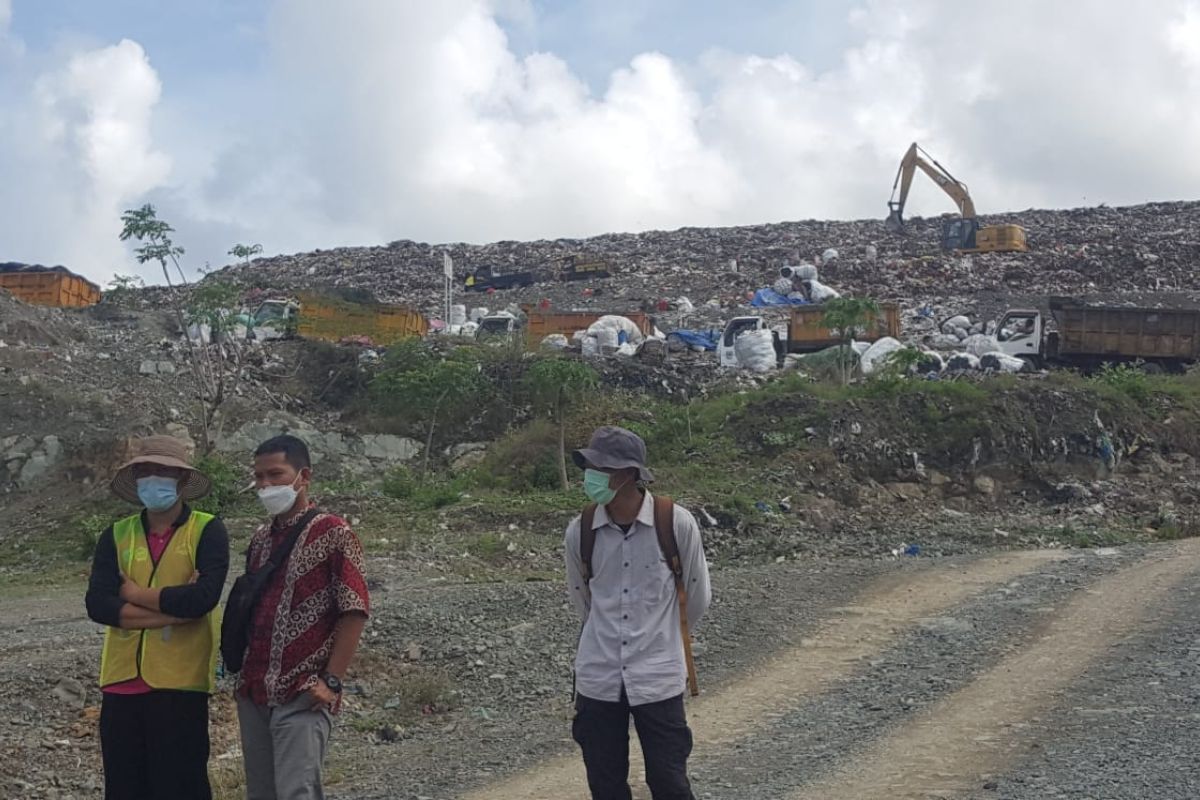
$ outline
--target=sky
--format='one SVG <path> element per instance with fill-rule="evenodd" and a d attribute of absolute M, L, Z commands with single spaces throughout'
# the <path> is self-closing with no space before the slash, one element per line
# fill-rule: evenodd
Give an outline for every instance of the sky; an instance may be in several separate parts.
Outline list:
<path fill-rule="evenodd" d="M 916 140 L 969 185 L 980 213 L 1197 198 L 1200 173 L 1200 0 L 1146 0 L 1134 5 L 1098 0 L 979 2 L 972 0 L 577 0 L 339 0 L 0 0 L 0 261 L 62 264 L 104 285 L 117 273 L 158 281 L 157 267 L 139 265 L 119 236 L 122 211 L 150 202 L 174 228 L 188 272 L 223 266 L 234 243 L 261 244 L 266 255 L 410 239 L 437 243 L 589 236 L 614 231 L 884 216 L 900 156 Z M 931 182 L 917 180 L 907 215 L 936 215 L 954 208 Z"/>

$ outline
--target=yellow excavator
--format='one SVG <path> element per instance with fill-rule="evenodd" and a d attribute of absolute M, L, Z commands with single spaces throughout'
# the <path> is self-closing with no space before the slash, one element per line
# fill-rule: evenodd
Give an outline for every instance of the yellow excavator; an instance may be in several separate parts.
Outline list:
<path fill-rule="evenodd" d="M 972 199 L 966 186 L 914 142 L 903 157 L 893 188 L 892 197 L 888 202 L 890 212 L 886 222 L 888 229 L 895 233 L 904 232 L 903 212 L 915 172 L 919 168 L 950 196 L 958 208 L 960 217 L 946 217 L 943 227 L 941 244 L 943 249 L 964 252 L 1015 252 L 1028 250 L 1025 228 L 1014 224 L 980 226 Z"/>

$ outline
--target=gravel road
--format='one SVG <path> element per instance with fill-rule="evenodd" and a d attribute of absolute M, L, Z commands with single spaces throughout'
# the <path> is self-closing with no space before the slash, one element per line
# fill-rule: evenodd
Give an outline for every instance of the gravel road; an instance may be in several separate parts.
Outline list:
<path fill-rule="evenodd" d="M 1200 613 L 1200 540 L 1115 550 L 1003 552 L 971 557 L 814 561 L 716 570 L 717 602 L 698 639 L 703 695 L 688 704 L 697 742 L 692 765 L 697 798 L 864 800 L 871 798 L 1193 798 L 1200 795 L 1200 773 L 1191 744 L 1200 725 Z M 423 581 L 398 562 L 381 564 L 370 641 L 330 758 L 331 797 L 347 800 L 410 798 L 489 800 L 585 798 L 580 763 L 568 737 L 570 649 L 576 629 L 557 582 L 467 584 Z M 70 590 L 43 597 L 7 598 L 0 605 L 0 700 L 9 711 L 0 722 L 0 786 L 5 797 L 66 799 L 100 796 L 93 677 L 100 639 Z M 407 677 L 435 673 L 446 676 L 453 698 L 423 714 L 389 717 L 389 702 Z M 214 771 L 225 797 L 237 797 L 237 751 L 225 698 L 214 703 Z"/>

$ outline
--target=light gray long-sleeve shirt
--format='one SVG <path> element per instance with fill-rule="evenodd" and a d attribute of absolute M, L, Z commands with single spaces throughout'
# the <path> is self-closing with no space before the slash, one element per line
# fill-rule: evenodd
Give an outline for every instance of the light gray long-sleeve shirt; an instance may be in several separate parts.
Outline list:
<path fill-rule="evenodd" d="M 653 498 L 648 491 L 633 527 L 627 533 L 609 519 L 604 506 L 597 509 L 594 519 L 596 534 L 591 583 L 584 582 L 580 545 L 580 517 L 572 521 L 565 534 L 567 588 L 572 602 L 584 622 L 575 661 L 576 691 L 590 699 L 617 702 L 623 685 L 630 705 L 636 706 L 665 700 L 683 693 L 686 685 L 686 670 L 674 576 L 661 551 L 655 531 Z M 708 568 L 697 523 L 691 513 L 676 504 L 673 521 L 686 590 L 689 628 L 695 631 L 711 600 Z"/>

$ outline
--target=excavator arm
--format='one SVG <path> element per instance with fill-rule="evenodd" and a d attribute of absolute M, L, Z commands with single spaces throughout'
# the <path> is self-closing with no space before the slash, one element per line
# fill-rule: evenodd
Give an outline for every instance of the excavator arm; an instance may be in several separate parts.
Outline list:
<path fill-rule="evenodd" d="M 954 202 L 963 218 L 972 221 L 976 215 L 975 207 L 966 185 L 954 177 L 940 164 L 914 142 L 907 151 L 901 162 L 893 188 L 892 197 L 888 203 L 890 211 L 887 221 L 888 228 L 894 231 L 904 230 L 903 213 L 915 172 L 918 168 L 931 178 Z"/>

